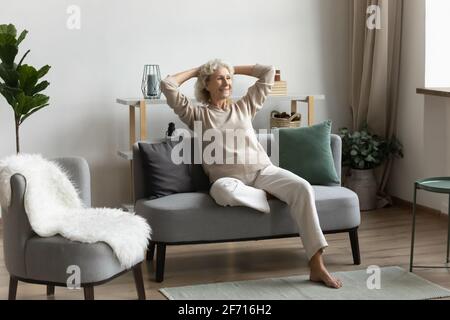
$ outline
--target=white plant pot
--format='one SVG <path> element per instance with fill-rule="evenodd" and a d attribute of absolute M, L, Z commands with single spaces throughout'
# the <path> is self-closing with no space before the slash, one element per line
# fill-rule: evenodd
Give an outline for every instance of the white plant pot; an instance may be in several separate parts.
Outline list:
<path fill-rule="evenodd" d="M 375 210 L 377 206 L 377 184 L 374 173 L 374 169 L 362 170 L 351 169 L 348 176 L 346 180 L 346 186 L 350 189 L 354 191 L 358 196 L 360 205 L 360 210 L 363 211 Z"/>

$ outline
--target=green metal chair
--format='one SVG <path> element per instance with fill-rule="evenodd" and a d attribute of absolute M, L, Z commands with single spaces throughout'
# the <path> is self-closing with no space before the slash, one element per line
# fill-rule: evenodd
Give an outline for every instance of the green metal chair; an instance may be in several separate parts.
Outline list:
<path fill-rule="evenodd" d="M 433 178 L 429 178 L 417 180 L 414 185 L 413 210 L 413 218 L 412 237 L 411 244 L 410 267 L 410 272 L 412 272 L 414 268 L 449 268 L 448 263 L 449 263 L 450 243 L 450 177 L 435 177 Z M 413 266 L 414 251 L 416 216 L 416 197 L 418 189 L 436 193 L 447 194 L 449 195 L 449 205 L 448 209 L 449 211 L 448 226 L 447 245 L 447 249 L 446 262 L 447 266 Z"/>

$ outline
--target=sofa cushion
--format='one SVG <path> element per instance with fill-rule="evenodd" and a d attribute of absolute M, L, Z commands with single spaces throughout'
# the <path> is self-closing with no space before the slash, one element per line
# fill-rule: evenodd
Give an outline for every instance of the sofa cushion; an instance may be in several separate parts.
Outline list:
<path fill-rule="evenodd" d="M 139 142 L 139 148 L 142 159 L 143 172 L 145 176 L 146 197 L 156 198 L 178 193 L 190 192 L 195 191 L 194 183 L 191 174 L 191 165 L 187 163 L 176 164 L 171 158 L 171 154 L 174 147 L 179 142 L 169 141 L 165 141 L 160 143 L 149 143 Z"/>
<path fill-rule="evenodd" d="M 141 199 L 136 202 L 135 210 L 137 214 L 143 216 L 151 224 L 153 231 L 152 240 L 170 243 L 232 240 L 273 236 L 278 236 L 298 233 L 297 227 L 289 212 L 287 204 L 277 199 L 269 200 L 271 212 L 267 214 L 261 213 L 253 209 L 245 207 L 219 207 L 207 192 L 197 192 L 192 193 L 175 194 L 165 197 L 152 200 Z M 313 186 L 316 197 L 316 203 L 321 227 L 323 231 L 345 230 L 357 227 L 360 223 L 360 215 L 358 198 L 354 192 L 343 187 Z"/>
<path fill-rule="evenodd" d="M 308 127 L 300 128 L 287 128 L 279 129 L 279 157 L 280 167 L 290 171 L 307 180 L 310 184 L 317 185 L 333 185 L 338 184 L 340 180 L 336 172 L 330 143 L 331 125 L 331 121 L 326 121 L 320 124 Z"/>

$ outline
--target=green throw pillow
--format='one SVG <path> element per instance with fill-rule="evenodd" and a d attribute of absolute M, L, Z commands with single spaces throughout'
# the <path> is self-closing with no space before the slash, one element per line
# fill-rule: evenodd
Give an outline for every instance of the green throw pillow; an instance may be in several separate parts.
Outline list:
<path fill-rule="evenodd" d="M 337 175 L 332 154 L 330 137 L 332 121 L 326 121 L 320 124 L 308 127 L 296 128 L 285 128 L 279 129 L 279 166 L 296 174 L 306 180 L 313 185 L 331 185 L 340 184 L 340 180 Z"/>

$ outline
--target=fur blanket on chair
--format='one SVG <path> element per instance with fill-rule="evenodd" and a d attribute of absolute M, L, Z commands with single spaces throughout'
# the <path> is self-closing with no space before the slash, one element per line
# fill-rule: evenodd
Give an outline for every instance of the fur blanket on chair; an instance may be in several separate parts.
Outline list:
<path fill-rule="evenodd" d="M 103 241 L 112 248 L 122 266 L 128 269 L 143 260 L 150 237 L 151 230 L 145 219 L 118 209 L 100 208 L 85 208 L 74 186 L 71 182 L 66 172 L 54 162 L 45 159 L 39 155 L 20 154 L 0 159 L 0 202 L 4 208 L 8 208 L 11 200 L 10 178 L 16 173 L 20 173 L 26 178 L 27 184 L 24 201 L 25 208 L 32 229 L 41 237 L 50 237 L 58 234 L 70 240 L 91 243 Z"/>

